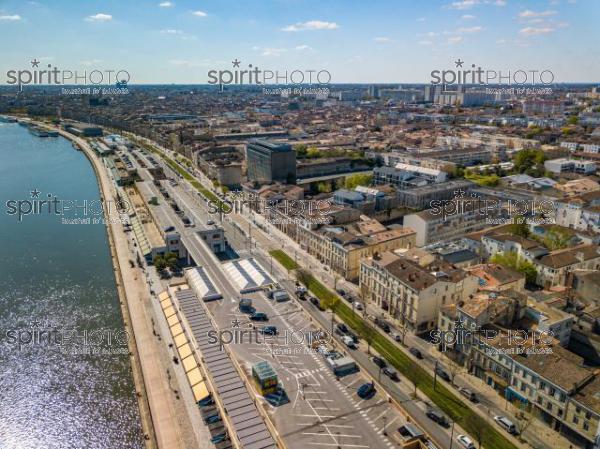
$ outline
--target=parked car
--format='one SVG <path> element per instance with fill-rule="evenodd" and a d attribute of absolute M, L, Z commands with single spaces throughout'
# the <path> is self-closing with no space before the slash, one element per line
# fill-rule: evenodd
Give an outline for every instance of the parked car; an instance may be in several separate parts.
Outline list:
<path fill-rule="evenodd" d="M 336 290 L 339 295 L 343 297 L 347 294 L 346 293 L 345 290 L 341 289 L 338 289 Z"/>
<path fill-rule="evenodd" d="M 509 433 L 515 435 L 518 433 L 516 427 L 512 421 L 510 421 L 507 417 L 499 415 L 500 416 L 495 416 L 493 419 L 503 428 Z"/>
<path fill-rule="evenodd" d="M 348 294 L 345 296 L 342 297 L 351 304 L 355 301 L 354 297 L 352 297 L 352 296 Z"/>
<path fill-rule="evenodd" d="M 342 337 L 343 344 L 344 343 L 348 348 L 352 349 L 356 349 L 357 347 L 357 346 L 353 338 L 349 336 L 346 335 Z"/>
<path fill-rule="evenodd" d="M 254 312 L 249 318 L 250 320 L 255 321 L 268 321 L 269 319 L 267 314 L 263 312 Z"/>
<path fill-rule="evenodd" d="M 360 311 L 364 310 L 364 305 L 360 302 L 356 302 L 354 308 L 355 306 L 355 309 Z"/>
<path fill-rule="evenodd" d="M 469 449 L 475 449 L 475 446 L 472 440 L 468 437 L 464 435 L 461 434 L 457 436 L 457 440 L 459 444 L 461 444 L 464 448 Z"/>
<path fill-rule="evenodd" d="M 349 330 L 347 326 L 343 323 L 339 323 L 336 327 L 336 333 L 338 333 L 340 335 L 345 335 L 347 334 Z"/>
<path fill-rule="evenodd" d="M 173 226 L 168 226 L 164 228 L 164 232 L 170 232 L 175 231 L 175 227 Z"/>
<path fill-rule="evenodd" d="M 358 335 L 354 334 L 352 331 L 348 331 L 346 335 L 349 337 L 353 339 L 354 343 L 358 343 L 359 342 L 359 338 Z"/>
<path fill-rule="evenodd" d="M 217 415 L 213 415 L 204 420 L 206 424 L 209 424 L 217 422 L 222 420 L 218 414 Z"/>
<path fill-rule="evenodd" d="M 387 365 L 386 361 L 382 358 L 377 356 L 374 356 L 373 359 L 372 359 L 375 364 L 376 365 L 381 368 L 385 368 Z"/>
<path fill-rule="evenodd" d="M 446 381 L 450 382 L 451 380 L 450 376 L 442 367 L 438 365 L 435 369 L 436 374 L 440 377 Z"/>
<path fill-rule="evenodd" d="M 426 412 L 426 416 L 435 422 L 444 427 L 447 427 L 449 424 L 447 417 L 439 410 L 435 408 L 429 408 Z"/>
<path fill-rule="evenodd" d="M 278 333 L 277 327 L 275 326 L 265 326 L 260 329 L 260 330 L 263 334 L 270 335 L 277 335 Z"/>
<path fill-rule="evenodd" d="M 309 299 L 312 304 L 319 307 L 320 303 L 319 299 L 313 296 L 310 296 Z"/>
<path fill-rule="evenodd" d="M 206 224 L 210 226 L 210 225 L 214 225 L 216 223 L 212 220 L 207 220 Z"/>
<path fill-rule="evenodd" d="M 208 396 L 198 401 L 198 405 L 201 407 L 205 407 L 211 405 L 212 405 L 215 403 L 213 398 L 211 397 L 213 396 Z"/>
<path fill-rule="evenodd" d="M 395 333 L 395 332 L 391 334 L 392 336 L 396 342 L 400 342 L 402 341 L 402 337 L 399 333 Z"/>
<path fill-rule="evenodd" d="M 227 432 L 223 432 L 223 433 L 217 435 L 211 438 L 211 442 L 214 444 L 219 443 L 226 440 L 228 437 Z"/>
<path fill-rule="evenodd" d="M 357 395 L 362 399 L 368 399 L 374 396 L 376 392 L 376 390 L 373 382 L 369 383 L 366 383 L 360 386 L 357 391 Z"/>
<path fill-rule="evenodd" d="M 472 402 L 477 403 L 478 401 L 477 395 L 475 393 L 468 389 L 463 387 L 459 387 L 458 389 L 461 394 L 467 398 Z"/>
<path fill-rule="evenodd" d="M 420 350 L 416 348 L 412 347 L 410 347 L 409 350 L 409 352 L 417 358 L 419 359 L 423 359 L 423 356 Z"/>
<path fill-rule="evenodd" d="M 396 382 L 400 380 L 400 379 L 397 372 L 393 367 L 387 366 L 384 368 L 383 369 L 383 373 L 391 379 L 391 380 Z"/>

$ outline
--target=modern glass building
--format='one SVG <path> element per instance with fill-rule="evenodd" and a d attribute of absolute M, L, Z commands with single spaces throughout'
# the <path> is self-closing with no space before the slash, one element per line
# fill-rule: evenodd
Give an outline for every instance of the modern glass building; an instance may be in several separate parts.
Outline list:
<path fill-rule="evenodd" d="M 260 139 L 254 139 L 249 141 L 246 147 L 247 175 L 249 181 L 267 182 L 278 181 L 283 183 L 294 184 L 296 181 L 296 155 L 290 144 L 279 144 Z"/>

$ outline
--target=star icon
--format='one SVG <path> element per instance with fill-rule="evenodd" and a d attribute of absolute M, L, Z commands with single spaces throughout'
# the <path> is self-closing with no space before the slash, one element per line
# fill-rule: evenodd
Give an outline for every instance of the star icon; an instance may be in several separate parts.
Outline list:
<path fill-rule="evenodd" d="M 38 198 L 41 192 L 36 189 L 38 188 L 34 188 L 34 190 L 30 192 L 31 196 L 31 198 Z"/>
<path fill-rule="evenodd" d="M 462 67 L 462 66 L 464 62 L 465 61 L 461 61 L 460 58 L 456 61 L 455 62 L 455 66 L 458 67 Z"/>
<path fill-rule="evenodd" d="M 40 62 L 41 61 L 38 61 L 35 57 L 33 61 L 31 61 L 31 66 L 34 67 L 38 67 Z"/>
<path fill-rule="evenodd" d="M 233 329 L 234 328 L 238 328 L 240 327 L 240 323 L 238 319 L 237 318 L 231 321 Z"/>
<path fill-rule="evenodd" d="M 240 61 L 236 58 L 232 63 L 233 67 L 239 67 L 239 66 L 241 62 L 242 61 Z"/>
<path fill-rule="evenodd" d="M 42 326 L 41 325 L 42 323 L 36 319 L 35 319 L 31 322 L 31 326 L 34 328 L 38 328 Z"/>

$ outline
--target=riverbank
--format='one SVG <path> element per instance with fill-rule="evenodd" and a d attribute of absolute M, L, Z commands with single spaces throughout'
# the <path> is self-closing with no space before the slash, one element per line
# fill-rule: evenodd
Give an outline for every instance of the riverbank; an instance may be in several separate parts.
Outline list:
<path fill-rule="evenodd" d="M 132 370 L 146 445 L 147 449 L 182 449 L 188 447 L 184 441 L 182 423 L 177 418 L 173 394 L 160 352 L 159 342 L 153 332 L 153 318 L 145 307 L 152 301 L 142 268 L 135 266 L 129 246 L 128 238 L 118 220 L 113 220 L 107 216 L 105 211 L 105 220 L 124 323 L 130 337 L 128 342 L 129 346 Z M 103 165 L 85 140 L 59 129 L 61 136 L 78 145 L 94 168 L 103 201 L 112 201 L 116 204 L 116 189 Z M 38 122 L 38 125 L 49 128 L 49 125 Z"/>

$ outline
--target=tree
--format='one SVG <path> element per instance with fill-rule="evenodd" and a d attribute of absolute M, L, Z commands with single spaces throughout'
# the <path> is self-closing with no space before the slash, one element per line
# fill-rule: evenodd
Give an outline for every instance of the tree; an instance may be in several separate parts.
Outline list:
<path fill-rule="evenodd" d="M 172 269 L 178 268 L 178 258 L 176 254 L 172 252 L 170 252 L 165 254 L 163 258 L 167 266 Z"/>
<path fill-rule="evenodd" d="M 552 251 L 567 248 L 571 240 L 572 236 L 568 231 L 562 228 L 557 226 L 552 226 L 546 233 L 546 234 L 542 240 L 542 242 L 548 249 Z"/>
<path fill-rule="evenodd" d="M 167 267 L 167 263 L 163 257 L 164 256 L 158 255 L 154 257 L 153 262 L 154 265 L 157 271 L 162 271 Z"/>
<path fill-rule="evenodd" d="M 448 356 L 446 357 L 447 361 L 447 368 L 450 379 L 451 384 L 454 385 L 454 381 L 457 375 L 463 371 L 464 369 L 462 365 L 461 365 L 453 359 Z"/>
<path fill-rule="evenodd" d="M 513 158 L 514 168 L 518 173 L 524 173 L 526 172 L 532 176 L 540 176 L 543 172 L 544 169 L 543 164 L 546 158 L 544 152 L 538 149 L 524 149 L 517 152 Z"/>
<path fill-rule="evenodd" d="M 567 124 L 572 125 L 577 125 L 579 121 L 578 117 L 576 116 L 572 116 L 567 120 Z"/>
<path fill-rule="evenodd" d="M 373 176 L 370 174 L 354 174 L 349 176 L 345 178 L 344 186 L 346 189 L 351 190 L 360 185 L 363 186 L 367 186 L 371 183 Z"/>
<path fill-rule="evenodd" d="M 310 272 L 308 270 L 301 268 L 300 268 L 296 270 L 296 277 L 299 282 L 308 287 L 310 280 L 312 276 Z"/>
<path fill-rule="evenodd" d="M 530 232 L 529 227 L 526 222 L 525 218 L 522 216 L 518 216 L 513 219 L 513 223 L 510 225 L 509 230 L 511 234 L 525 238 L 529 236 Z"/>
<path fill-rule="evenodd" d="M 528 406 L 520 401 L 516 400 L 513 403 L 514 406 L 519 409 L 515 415 L 516 421 L 515 425 L 517 429 L 519 437 L 522 438 L 522 435 L 531 424 L 534 418 L 533 414 L 534 408 Z"/>
<path fill-rule="evenodd" d="M 525 275 L 527 284 L 535 284 L 537 277 L 537 271 L 532 263 L 521 258 L 519 256 L 516 252 L 497 253 L 490 258 L 491 263 L 496 263 L 515 270 Z"/>
<path fill-rule="evenodd" d="M 319 182 L 317 185 L 317 191 L 320 193 L 330 193 L 332 190 L 331 184 L 328 182 Z"/>

